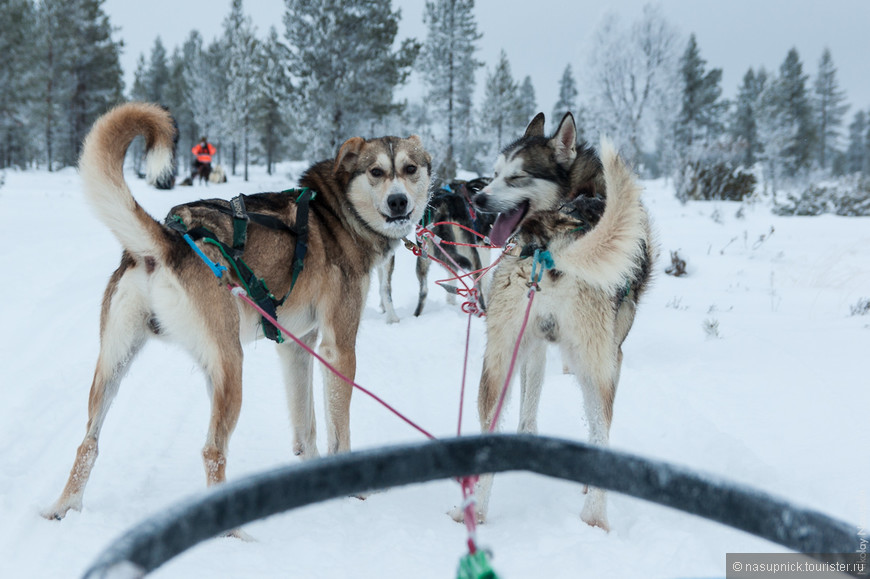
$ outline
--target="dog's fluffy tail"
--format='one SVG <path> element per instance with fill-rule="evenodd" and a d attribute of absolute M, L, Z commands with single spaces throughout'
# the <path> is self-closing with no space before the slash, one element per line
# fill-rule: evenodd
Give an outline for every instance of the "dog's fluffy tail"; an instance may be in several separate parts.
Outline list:
<path fill-rule="evenodd" d="M 631 171 L 620 157 L 609 140 L 601 138 L 601 155 L 606 185 L 606 203 L 604 213 L 595 227 L 585 235 L 565 249 L 565 256 L 584 271 L 584 281 L 611 293 L 625 284 L 642 262 L 643 242 L 649 243 L 649 226 L 647 214 L 640 200 L 641 190 Z"/>
<path fill-rule="evenodd" d="M 165 231 L 134 199 L 123 175 L 123 165 L 126 152 L 134 137 L 141 135 L 145 138 L 147 175 L 148 182 L 152 183 L 171 170 L 175 131 L 170 114 L 158 105 L 146 103 L 127 103 L 114 108 L 97 120 L 85 140 L 79 163 L 79 170 L 84 182 L 85 196 L 102 222 L 106 224 L 118 239 L 124 248 L 135 255 L 155 257 L 160 254 Z"/>

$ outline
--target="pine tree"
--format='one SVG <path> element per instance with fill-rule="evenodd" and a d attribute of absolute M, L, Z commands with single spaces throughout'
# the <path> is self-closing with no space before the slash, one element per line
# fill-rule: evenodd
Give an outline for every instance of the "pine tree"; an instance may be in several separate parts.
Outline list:
<path fill-rule="evenodd" d="M 32 119 L 39 124 L 39 129 L 43 136 L 43 152 L 48 170 L 53 171 L 56 166 L 64 166 L 57 158 L 61 157 L 62 144 L 68 142 L 69 126 L 62 121 L 62 112 L 72 90 L 72 77 L 68 73 L 74 40 L 68 24 L 74 18 L 75 4 L 62 0 L 42 0 L 37 6 L 37 48 L 35 52 L 35 58 L 37 62 L 38 88 L 39 97 Z"/>
<path fill-rule="evenodd" d="M 427 27 L 427 37 L 417 64 L 427 88 L 426 98 L 430 114 L 435 122 L 447 127 L 443 151 L 436 151 L 438 171 L 442 178 L 449 180 L 455 178 L 455 160 L 464 158 L 471 130 L 472 101 L 475 85 L 475 71 L 484 64 L 473 57 L 482 34 L 478 32 L 474 11 L 474 0 L 432 0 L 425 3 L 424 23 Z"/>
<path fill-rule="evenodd" d="M 146 80 L 146 87 L 148 98 L 151 102 L 162 104 L 166 104 L 166 92 L 170 76 L 167 60 L 166 50 L 159 36 L 155 40 L 150 56 L 148 72 Z"/>
<path fill-rule="evenodd" d="M 494 68 L 487 76 L 484 98 L 480 120 L 484 134 L 494 136 L 495 151 L 500 151 L 506 138 L 512 139 L 518 137 L 523 126 L 519 96 L 519 87 L 513 78 L 506 53 L 502 49 L 498 62 Z"/>
<path fill-rule="evenodd" d="M 551 121 L 556 127 L 566 113 L 570 112 L 575 115 L 578 113 L 577 101 L 578 91 L 576 81 L 573 75 L 571 65 L 567 64 L 559 83 L 559 97 L 554 107 Z"/>
<path fill-rule="evenodd" d="M 817 139 L 812 116 L 812 108 L 807 88 L 808 76 L 803 73 L 803 68 L 797 50 L 792 47 L 780 68 L 780 73 L 777 81 L 778 89 L 773 93 L 777 98 L 775 105 L 784 117 L 784 122 L 793 126 L 793 135 L 782 151 L 783 168 L 791 175 L 809 171 Z"/>
<path fill-rule="evenodd" d="M 72 22 L 62 23 L 74 31 L 68 70 L 72 83 L 72 92 L 66 105 L 65 120 L 70 126 L 69 138 L 64 149 L 64 163 L 72 166 L 77 162 L 82 142 L 94 121 L 111 107 L 123 101 L 123 83 L 120 62 L 121 43 L 112 40 L 112 26 L 102 7 L 104 0 L 66 0 L 74 9 Z"/>
<path fill-rule="evenodd" d="M 701 57 L 694 34 L 691 34 L 687 48 L 680 61 L 680 74 L 682 82 L 682 106 L 677 120 L 679 145 L 684 151 L 699 145 L 703 148 L 719 136 L 723 130 L 722 115 L 724 107 L 720 100 L 721 92 L 720 82 L 722 75 L 722 69 L 712 69 L 705 72 L 705 62 Z"/>
<path fill-rule="evenodd" d="M 224 21 L 224 49 L 227 57 L 226 70 L 227 101 L 224 109 L 225 123 L 232 146 L 232 175 L 236 174 L 237 149 L 241 149 L 244 168 L 244 180 L 248 182 L 251 122 L 257 71 L 256 66 L 258 44 L 250 17 L 244 14 L 242 0 L 233 0 L 230 13 Z"/>
<path fill-rule="evenodd" d="M 870 126 L 868 126 L 867 117 L 863 111 L 857 111 L 849 128 L 849 141 L 846 153 L 846 171 L 849 173 L 855 173 L 864 172 L 866 167 L 868 148 L 870 144 Z"/>
<path fill-rule="evenodd" d="M 207 48 L 203 48 L 202 38 L 195 29 L 190 35 L 184 46 L 188 84 L 187 100 L 190 105 L 194 123 L 201 133 L 195 140 L 206 136 L 216 147 L 219 160 L 223 154 L 223 144 L 221 140 L 227 133 L 221 113 L 227 102 L 227 94 L 226 78 L 224 74 L 226 59 L 220 42 L 214 42 Z"/>
<path fill-rule="evenodd" d="M 168 61 L 169 74 L 164 93 L 165 103 L 177 123 L 179 134 L 177 153 L 190 151 L 200 135 L 193 120 L 193 113 L 188 98 L 189 86 L 186 74 L 184 52 L 183 48 L 176 47 Z M 180 170 L 182 163 L 178 163 L 176 168 Z M 178 159 L 185 158 L 178 155 Z"/>
<path fill-rule="evenodd" d="M 405 82 L 419 50 L 419 44 L 413 40 L 405 40 L 397 51 L 392 48 L 398 29 L 400 11 L 392 11 L 391 0 L 285 0 L 285 40 L 289 48 L 289 71 L 293 84 L 300 127 L 308 140 L 308 152 L 315 158 L 331 157 L 345 139 L 365 132 L 400 107 L 392 100 L 395 88 Z"/>
<path fill-rule="evenodd" d="M 842 125 L 844 117 L 849 107 L 844 103 L 846 94 L 839 88 L 836 76 L 836 71 L 829 48 L 825 48 L 819 63 L 819 67 L 814 84 L 815 119 L 818 130 L 818 154 L 819 163 L 822 169 L 827 169 L 829 159 L 838 149 L 837 145 L 840 137 L 839 129 Z"/>
<path fill-rule="evenodd" d="M 759 140 L 757 116 L 761 107 L 760 98 L 765 88 L 768 74 L 761 68 L 757 75 L 751 67 L 743 77 L 743 81 L 739 89 L 733 116 L 730 123 L 729 131 L 743 149 L 742 162 L 747 168 L 754 165 L 758 159 L 761 152 L 761 144 Z"/>
<path fill-rule="evenodd" d="M 0 5 L 0 22 L 4 28 L 0 38 L 0 106 L 0 168 L 12 166 L 24 167 L 34 158 L 32 126 L 30 122 L 30 115 L 37 96 L 37 78 L 32 65 L 32 55 L 35 51 L 36 21 L 36 10 L 31 0 L 4 0 Z"/>
<path fill-rule="evenodd" d="M 781 177 L 794 175 L 794 160 L 790 152 L 799 133 L 800 128 L 791 111 L 787 100 L 790 89 L 780 76 L 767 83 L 760 97 L 759 113 L 757 117 L 758 134 L 763 150 L 762 159 L 765 164 L 769 181 L 775 196 Z"/>
<path fill-rule="evenodd" d="M 286 46 L 282 44 L 275 28 L 271 27 L 258 55 L 257 68 L 258 81 L 256 86 L 253 125 L 258 134 L 268 174 L 272 174 L 274 165 L 284 150 L 284 135 L 291 133 L 290 127 L 285 119 L 284 112 L 291 88 L 287 72 L 288 51 Z"/>
<path fill-rule="evenodd" d="M 530 76 L 528 74 L 523 80 L 519 89 L 520 111 L 520 116 L 522 120 L 523 127 L 530 122 L 532 118 L 536 115 L 538 111 L 535 92 Z"/>

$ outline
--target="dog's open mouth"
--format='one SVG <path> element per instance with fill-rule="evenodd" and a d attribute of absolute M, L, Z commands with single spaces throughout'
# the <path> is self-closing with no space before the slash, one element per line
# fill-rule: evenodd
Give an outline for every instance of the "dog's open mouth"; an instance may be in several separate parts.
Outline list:
<path fill-rule="evenodd" d="M 520 205 L 509 211 L 499 213 L 492 227 L 489 238 L 493 245 L 501 247 L 504 246 L 507 240 L 516 230 L 528 211 L 529 205 L 529 201 L 523 201 Z"/>

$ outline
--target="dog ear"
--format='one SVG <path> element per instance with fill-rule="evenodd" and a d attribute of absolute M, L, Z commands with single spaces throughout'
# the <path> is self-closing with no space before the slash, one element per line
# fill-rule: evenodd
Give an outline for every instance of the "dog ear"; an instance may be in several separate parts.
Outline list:
<path fill-rule="evenodd" d="M 427 170 L 431 175 L 431 156 L 424 148 L 422 140 L 418 135 L 412 134 L 406 139 L 414 146 L 414 151 L 418 151 L 422 153 L 424 159 L 427 166 Z"/>
<path fill-rule="evenodd" d="M 543 112 L 539 112 L 532 120 L 528 126 L 524 134 L 524 138 L 533 137 L 543 137 L 544 133 L 545 117 Z"/>
<path fill-rule="evenodd" d="M 564 166 L 570 166 L 576 158 L 576 140 L 577 136 L 575 122 L 572 114 L 568 111 L 563 118 L 556 132 L 550 141 L 553 148 L 556 162 Z"/>
<path fill-rule="evenodd" d="M 350 172 L 348 168 L 357 158 L 365 142 L 364 138 L 358 137 L 354 137 L 347 140 L 341 147 L 335 161 L 334 169 L 334 173 L 338 173 L 341 169 Z"/>

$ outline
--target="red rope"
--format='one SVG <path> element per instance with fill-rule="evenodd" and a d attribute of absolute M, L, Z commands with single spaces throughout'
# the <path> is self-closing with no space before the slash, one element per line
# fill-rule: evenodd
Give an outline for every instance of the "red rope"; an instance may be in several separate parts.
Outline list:
<path fill-rule="evenodd" d="M 242 288 L 234 284 L 227 284 L 232 294 L 246 302 L 262 316 L 320 362 L 338 378 L 367 395 L 412 427 L 431 440 L 434 436 L 375 394 L 344 375 L 310 347 L 285 328 L 272 316 L 255 303 Z M 476 538 L 476 519 L 474 489 L 478 479 L 477 475 L 459 478 L 463 500 L 462 508 L 464 521 L 468 534 L 467 543 L 470 554 L 474 555 L 477 551 Z M 529 292 L 529 300 L 519 334 L 516 341 L 505 381 L 488 432 L 493 432 L 500 416 L 518 356 L 519 349 L 529 318 L 535 291 L 534 285 Z M 465 287 L 465 292 L 474 299 L 477 291 L 476 287 L 481 278 L 500 261 L 502 255 L 488 267 L 460 275 L 444 262 L 429 255 L 428 257 L 443 266 L 456 277 L 444 281 L 459 280 Z M 472 315 L 477 312 L 468 307 L 468 320 L 461 386 L 457 436 L 461 434 L 470 340 L 471 322 Z M 444 254 L 453 261 L 457 269 L 461 269 L 447 252 L 436 243 Z M 463 278 L 472 277 L 473 288 L 469 288 Z M 477 232 L 458 224 L 454 224 L 482 237 Z M 419 256 L 422 252 L 416 247 L 414 253 Z M 434 239 L 434 234 L 423 228 Z M 481 273 L 476 279 L 471 276 Z M 449 223 L 440 221 L 437 225 Z M 472 301 L 466 304 L 475 305 Z"/>
<path fill-rule="evenodd" d="M 241 287 L 234 284 L 227 284 L 232 294 L 246 302 L 256 310 L 266 319 L 319 361 L 340 379 L 353 387 L 358 389 L 379 403 L 398 417 L 430 439 L 436 439 L 433 435 L 411 420 L 375 394 L 344 375 L 306 344 L 285 328 L 273 317 L 254 302 Z"/>

